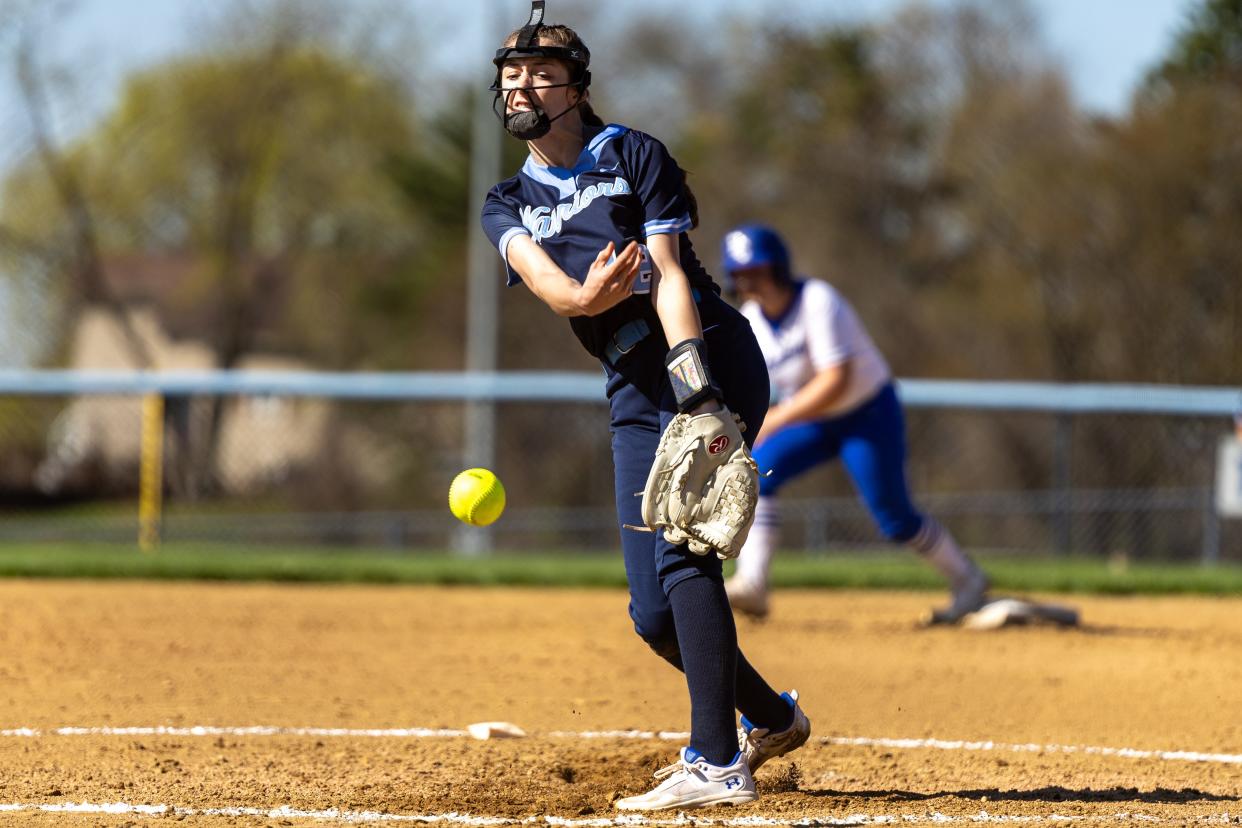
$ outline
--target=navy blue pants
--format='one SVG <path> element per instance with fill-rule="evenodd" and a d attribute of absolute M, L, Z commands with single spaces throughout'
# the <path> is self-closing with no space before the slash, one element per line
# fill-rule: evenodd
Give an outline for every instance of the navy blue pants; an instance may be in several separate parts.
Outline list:
<path fill-rule="evenodd" d="M 610 427 L 615 473 L 617 510 L 630 595 L 630 613 L 637 633 L 661 656 L 677 652 L 677 639 L 667 592 L 682 580 L 701 575 L 723 582 L 722 563 L 714 554 L 700 556 L 665 541 L 661 532 L 653 533 L 625 529 L 623 525 L 642 526 L 641 497 L 661 433 L 677 412 L 664 364 L 669 344 L 655 331 L 613 366 L 605 364 L 611 419 Z M 764 358 L 747 320 L 720 298 L 710 293 L 698 303 L 711 373 L 724 393 L 726 407 L 741 416 L 747 428 L 742 435 L 751 446 L 768 410 L 769 380 Z"/>

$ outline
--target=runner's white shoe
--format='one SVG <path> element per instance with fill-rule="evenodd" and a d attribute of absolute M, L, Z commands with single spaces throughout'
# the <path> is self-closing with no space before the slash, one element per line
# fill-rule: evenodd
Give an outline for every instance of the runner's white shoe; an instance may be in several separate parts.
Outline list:
<path fill-rule="evenodd" d="M 772 733 L 769 729 L 756 727 L 742 716 L 742 726 L 739 730 L 739 746 L 747 761 L 748 766 L 752 774 L 769 760 L 789 753 L 803 745 L 810 736 L 810 723 L 798 704 L 798 693 L 796 689 L 780 695 L 793 709 L 794 716 L 791 725 L 783 731 Z"/>
<path fill-rule="evenodd" d="M 760 585 L 748 580 L 744 580 L 735 576 L 726 580 L 725 588 L 730 604 L 734 610 L 756 619 L 761 619 L 767 617 L 769 610 L 768 594 L 766 589 Z"/>
<path fill-rule="evenodd" d="M 989 580 L 984 572 L 975 566 L 972 572 L 959 583 L 953 586 L 952 600 L 949 606 L 932 610 L 930 617 L 930 624 L 955 624 L 960 621 L 967 615 L 980 609 L 988 603 Z"/>
<path fill-rule="evenodd" d="M 655 772 L 655 778 L 664 780 L 648 793 L 618 800 L 615 805 L 618 809 L 647 811 L 710 806 L 722 804 L 744 804 L 757 799 L 756 788 L 744 754 L 740 752 L 736 754 L 731 764 L 723 766 L 713 765 L 689 746 L 681 749 L 679 762 Z"/>

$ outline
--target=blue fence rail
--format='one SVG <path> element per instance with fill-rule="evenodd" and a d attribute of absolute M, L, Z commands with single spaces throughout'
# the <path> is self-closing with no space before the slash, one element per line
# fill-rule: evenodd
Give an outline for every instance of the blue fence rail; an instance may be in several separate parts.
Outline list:
<path fill-rule="evenodd" d="M 603 403 L 604 380 L 601 374 L 578 372 L 524 372 L 478 373 L 441 372 L 379 373 L 223 371 L 213 372 L 109 372 L 0 370 L 0 394 L 19 395 L 139 394 L 156 393 L 168 396 L 279 396 L 418 401 L 502 401 Z M 1242 410 L 1242 388 L 1128 384 L 1073 384 L 1037 382 L 900 379 L 897 388 L 907 406 L 1075 413 L 1124 413 L 1228 416 Z"/>

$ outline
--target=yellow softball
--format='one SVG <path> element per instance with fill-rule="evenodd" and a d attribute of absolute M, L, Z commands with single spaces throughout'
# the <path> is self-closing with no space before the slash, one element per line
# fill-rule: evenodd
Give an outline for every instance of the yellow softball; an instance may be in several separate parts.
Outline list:
<path fill-rule="evenodd" d="M 457 475 L 450 486 L 449 495 L 449 507 L 454 516 L 468 524 L 478 526 L 486 526 L 498 519 L 505 508 L 506 500 L 504 488 L 497 476 L 489 470 L 481 468 L 472 468 L 464 471 Z"/>

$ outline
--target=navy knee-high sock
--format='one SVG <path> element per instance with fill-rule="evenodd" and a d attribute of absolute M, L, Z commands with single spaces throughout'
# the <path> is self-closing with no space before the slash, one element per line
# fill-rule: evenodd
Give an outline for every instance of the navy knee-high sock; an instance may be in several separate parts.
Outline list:
<path fill-rule="evenodd" d="M 783 731 L 791 725 L 793 720 L 793 709 L 774 691 L 757 671 L 749 663 L 739 649 L 737 660 L 736 702 L 739 710 L 751 723 L 758 727 L 765 727 L 775 732 Z"/>
<path fill-rule="evenodd" d="M 773 731 L 782 731 L 792 723 L 793 710 L 771 687 L 750 663 L 739 648 L 736 659 L 735 703 L 738 711 L 756 726 L 765 727 Z M 659 650 L 659 654 L 679 671 L 686 672 L 679 650 L 671 652 Z"/>
<path fill-rule="evenodd" d="M 668 594 L 674 617 L 681 658 L 691 699 L 691 733 L 690 746 L 714 764 L 728 764 L 737 752 L 735 713 L 735 685 L 738 650 L 735 624 L 722 583 L 707 577 L 690 577 L 676 584 Z"/>
<path fill-rule="evenodd" d="M 793 719 L 793 710 L 753 667 L 739 649 L 737 656 L 735 695 L 736 707 L 748 720 L 757 726 L 779 732 L 789 727 Z M 670 664 L 684 673 L 684 666 L 679 652 L 660 653 Z"/>

